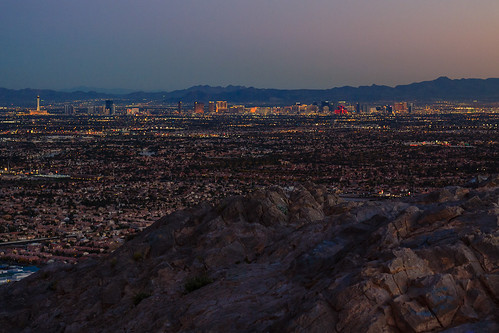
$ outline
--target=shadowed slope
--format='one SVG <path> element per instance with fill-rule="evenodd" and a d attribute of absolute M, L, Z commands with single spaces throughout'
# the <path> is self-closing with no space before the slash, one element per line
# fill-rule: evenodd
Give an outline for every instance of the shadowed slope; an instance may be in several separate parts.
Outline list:
<path fill-rule="evenodd" d="M 447 188 L 432 194 L 404 201 L 344 202 L 321 187 L 309 184 L 291 189 L 273 187 L 244 196 L 229 198 L 215 207 L 205 204 L 172 214 L 158 221 L 109 256 L 98 261 L 87 261 L 75 266 L 50 266 L 19 282 L 0 287 L 0 331 L 77 332 L 98 331 L 102 332 L 251 331 L 378 332 L 420 332 L 439 331 L 456 332 L 497 330 L 499 293 L 499 234 L 498 230 L 499 198 L 498 178 L 478 188 Z"/>

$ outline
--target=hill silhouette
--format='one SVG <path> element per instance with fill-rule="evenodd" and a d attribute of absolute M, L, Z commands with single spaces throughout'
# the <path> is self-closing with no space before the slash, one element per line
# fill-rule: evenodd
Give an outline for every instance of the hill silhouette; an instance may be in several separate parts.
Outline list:
<path fill-rule="evenodd" d="M 0 106 L 14 105 L 27 106 L 33 104 L 38 94 L 48 103 L 57 102 L 69 102 L 77 100 L 104 99 L 104 98 L 121 99 L 132 102 L 141 102 L 145 99 L 165 103 L 175 103 L 179 101 L 190 103 L 195 101 L 206 102 L 213 100 L 225 100 L 235 103 L 262 105 L 288 105 L 296 102 L 309 103 L 327 100 L 333 101 L 344 100 L 358 102 L 414 101 L 423 102 L 429 102 L 438 100 L 459 101 L 467 101 L 478 100 L 484 102 L 499 101 L 499 79 L 495 78 L 483 79 L 450 79 L 446 77 L 441 77 L 435 80 L 415 83 L 393 87 L 376 85 L 355 87 L 348 86 L 321 90 L 307 89 L 286 90 L 280 89 L 263 89 L 251 87 L 235 86 L 220 87 L 202 86 L 195 86 L 190 88 L 168 92 L 135 92 L 124 94 L 114 94 L 91 91 L 82 91 L 64 92 L 51 90 L 29 89 L 16 90 L 0 88 Z"/>

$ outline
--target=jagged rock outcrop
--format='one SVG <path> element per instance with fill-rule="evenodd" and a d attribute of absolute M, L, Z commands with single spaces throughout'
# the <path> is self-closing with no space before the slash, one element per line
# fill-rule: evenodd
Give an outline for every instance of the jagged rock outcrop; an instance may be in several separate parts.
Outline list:
<path fill-rule="evenodd" d="M 499 182 L 494 178 L 475 188 L 445 188 L 438 192 L 407 200 L 345 202 L 322 187 L 311 184 L 289 188 L 272 187 L 244 196 L 229 198 L 215 207 L 205 204 L 166 216 L 110 255 L 98 261 L 88 260 L 76 265 L 52 265 L 19 282 L 0 287 L 0 332 L 167 332 L 190 331 L 392 332 L 497 332 L 499 303 Z"/>

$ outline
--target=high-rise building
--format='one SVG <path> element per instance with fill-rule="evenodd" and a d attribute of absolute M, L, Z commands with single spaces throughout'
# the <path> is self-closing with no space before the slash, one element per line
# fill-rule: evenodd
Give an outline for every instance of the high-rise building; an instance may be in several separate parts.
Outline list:
<path fill-rule="evenodd" d="M 90 115 L 102 115 L 106 114 L 106 111 L 105 106 L 89 106 L 87 109 L 87 113 Z"/>
<path fill-rule="evenodd" d="M 111 115 L 115 114 L 115 106 L 113 101 L 111 100 L 106 100 L 105 103 L 105 114 L 109 114 Z"/>
<path fill-rule="evenodd" d="M 203 114 L 204 112 L 204 103 L 196 102 L 194 104 L 194 112 L 197 114 Z"/>
<path fill-rule="evenodd" d="M 209 101 L 208 108 L 208 113 L 210 113 L 210 114 L 214 113 L 216 109 L 215 104 L 215 102 L 213 101 Z"/>
<path fill-rule="evenodd" d="M 182 112 L 182 103 L 183 102 L 179 101 L 177 106 L 177 110 L 180 115 Z"/>
<path fill-rule="evenodd" d="M 29 110 L 29 114 L 34 115 L 48 115 L 48 113 L 46 109 L 42 110 L 40 106 L 40 96 L 37 96 L 37 105 L 36 110 L 32 109 Z"/>
<path fill-rule="evenodd" d="M 243 114 L 245 110 L 245 109 L 244 105 L 234 105 L 229 108 L 228 112 L 232 114 Z"/>
<path fill-rule="evenodd" d="M 355 112 L 358 114 L 364 113 L 368 113 L 369 109 L 368 104 L 356 103 L 355 108 Z"/>
<path fill-rule="evenodd" d="M 316 102 L 315 104 L 309 105 L 306 107 L 306 112 L 310 114 L 316 114 L 319 110 L 319 108 Z"/>
<path fill-rule="evenodd" d="M 397 102 L 399 103 L 394 103 L 393 108 L 393 112 L 396 113 L 407 113 L 408 111 L 408 107 L 407 102 Z"/>
<path fill-rule="evenodd" d="M 329 109 L 332 113 L 336 108 L 337 106 L 337 103 L 335 102 L 330 102 Z"/>
<path fill-rule="evenodd" d="M 329 101 L 322 101 L 321 104 L 320 111 L 323 112 L 327 112 L 332 109 L 331 104 Z"/>
<path fill-rule="evenodd" d="M 227 102 L 228 101 L 217 101 L 216 104 L 216 113 L 226 113 L 228 111 Z"/>
<path fill-rule="evenodd" d="M 66 115 L 70 115 L 74 114 L 74 107 L 71 105 L 64 105 L 64 112 Z"/>
<path fill-rule="evenodd" d="M 126 111 L 126 115 L 135 115 L 139 114 L 140 110 L 138 107 L 133 107 L 131 108 L 127 108 Z"/>

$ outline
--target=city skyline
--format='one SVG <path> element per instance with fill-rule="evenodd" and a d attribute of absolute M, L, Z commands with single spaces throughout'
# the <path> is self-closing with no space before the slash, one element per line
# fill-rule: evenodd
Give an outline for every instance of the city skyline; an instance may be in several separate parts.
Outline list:
<path fill-rule="evenodd" d="M 386 85 L 390 86 L 430 80 L 440 76 L 454 78 L 480 78 L 499 77 L 499 46 L 496 42 L 496 33 L 499 29 L 499 2 L 490 0 L 470 2 L 463 0 L 421 1 L 410 3 L 391 0 L 367 1 L 316 1 L 312 3 L 279 0 L 233 3 L 223 0 L 204 2 L 197 0 L 160 2 L 151 0 L 146 2 L 104 0 L 100 1 L 70 2 L 55 0 L 41 2 L 30 0 L 20 2 L 7 0 L 0 4 L 0 39 L 4 53 L 0 53 L 0 86 L 12 89 L 32 88 L 63 89 L 85 86 L 110 89 L 115 88 L 150 91 L 182 89 L 201 84 L 216 86 L 236 85 L 283 89 L 323 89 L 341 86 Z"/>

